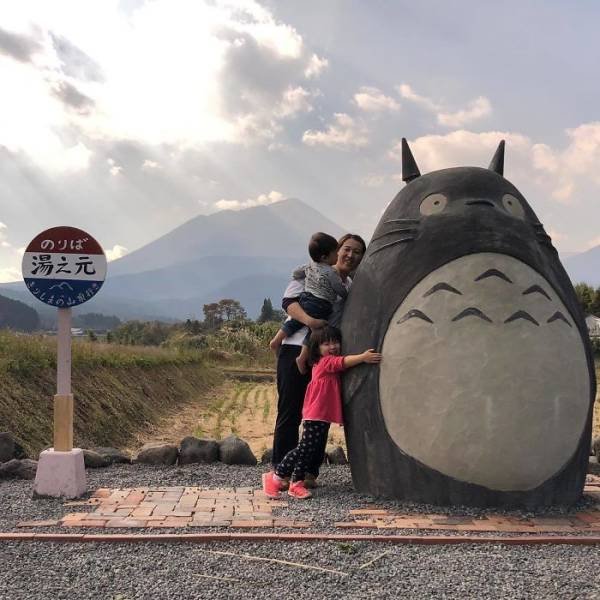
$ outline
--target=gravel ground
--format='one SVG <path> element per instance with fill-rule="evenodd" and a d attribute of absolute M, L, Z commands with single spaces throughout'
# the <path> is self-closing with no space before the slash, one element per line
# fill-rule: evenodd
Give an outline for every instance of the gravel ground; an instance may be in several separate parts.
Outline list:
<path fill-rule="evenodd" d="M 269 543 L 227 542 L 202 545 L 180 544 L 59 544 L 20 542 L 0 542 L 0 599 L 100 598 L 106 600 L 149 598 L 296 598 L 299 594 L 306 598 L 592 598 L 600 600 L 600 578 L 597 574 L 598 548 L 593 546 L 409 546 L 367 542 Z M 155 485 L 259 486 L 261 467 L 229 467 L 220 464 L 179 467 L 117 466 L 88 472 L 88 489 L 103 487 L 129 487 Z M 332 524 L 373 499 L 353 492 L 348 467 L 325 467 L 322 474 L 324 485 L 310 502 L 293 501 L 277 515 L 298 519 L 312 519 L 315 525 L 309 531 L 341 533 Z M 0 531 L 14 531 L 17 522 L 24 520 L 56 519 L 71 511 L 58 500 L 32 500 L 32 482 L 9 481 L 0 483 Z M 378 506 L 424 512 L 479 515 L 494 511 L 459 508 L 446 508 L 378 501 Z M 336 573 L 280 564 L 248 557 L 285 560 L 342 573 Z M 139 534 L 143 532 L 164 533 L 182 531 L 163 529 L 113 531 Z M 553 509 L 542 514 L 564 514 L 569 511 Z M 43 532 L 67 531 L 63 528 L 43 528 Z M 378 533 L 373 530 L 349 530 L 359 533 Z M 532 515 L 512 510 L 511 514 Z M 578 508 L 589 506 L 584 500 Z"/>

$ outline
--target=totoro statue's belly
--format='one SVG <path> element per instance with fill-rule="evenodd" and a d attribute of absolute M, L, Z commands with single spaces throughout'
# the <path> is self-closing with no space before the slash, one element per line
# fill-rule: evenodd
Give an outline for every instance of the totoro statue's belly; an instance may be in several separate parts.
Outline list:
<path fill-rule="evenodd" d="M 432 272 L 414 287 L 393 315 L 383 342 L 379 387 L 381 407 L 387 431 L 402 451 L 433 469 L 459 480 L 502 491 L 521 491 L 533 489 L 557 473 L 573 455 L 583 432 L 589 407 L 590 382 L 584 345 L 572 317 L 551 286 L 541 275 L 519 260 L 502 254 L 482 253 L 461 257 Z"/>

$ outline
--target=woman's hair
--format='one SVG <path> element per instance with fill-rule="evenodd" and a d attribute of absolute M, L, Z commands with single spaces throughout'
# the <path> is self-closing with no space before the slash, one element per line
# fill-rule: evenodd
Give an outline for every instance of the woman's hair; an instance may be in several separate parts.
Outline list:
<path fill-rule="evenodd" d="M 341 237 L 338 241 L 338 245 L 337 246 L 338 250 L 343 246 L 348 239 L 355 240 L 361 244 L 363 251 L 363 255 L 366 251 L 366 244 L 363 238 L 357 234 L 347 233 Z"/>
<path fill-rule="evenodd" d="M 324 256 L 328 255 L 333 251 L 338 249 L 338 241 L 332 236 L 322 232 L 317 232 L 311 236 L 308 248 L 310 257 L 316 262 L 320 262 Z"/>
<path fill-rule="evenodd" d="M 341 332 L 338 328 L 328 325 L 320 329 L 316 330 L 311 334 L 308 349 L 309 347 L 309 362 L 312 366 L 317 363 L 321 357 L 319 348 L 321 344 L 332 341 L 336 341 L 341 343 L 342 339 Z"/>

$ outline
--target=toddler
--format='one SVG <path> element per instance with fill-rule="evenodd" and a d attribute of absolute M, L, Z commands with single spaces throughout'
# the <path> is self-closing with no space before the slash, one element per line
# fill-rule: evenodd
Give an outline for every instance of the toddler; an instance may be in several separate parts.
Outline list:
<path fill-rule="evenodd" d="M 325 233 L 317 232 L 311 238 L 309 244 L 309 254 L 312 260 L 310 264 L 296 269 L 293 274 L 294 279 L 305 279 L 304 291 L 298 299 L 299 304 L 308 315 L 313 318 L 327 320 L 333 310 L 333 304 L 339 295 L 343 300 L 347 295 L 347 290 L 338 274 L 333 268 L 337 261 L 338 242 L 335 238 Z M 271 349 L 277 351 L 283 340 L 304 327 L 303 323 L 294 319 L 288 319 L 270 342 Z M 300 373 L 306 373 L 307 369 L 309 331 L 304 341 L 301 353 L 296 360 Z"/>

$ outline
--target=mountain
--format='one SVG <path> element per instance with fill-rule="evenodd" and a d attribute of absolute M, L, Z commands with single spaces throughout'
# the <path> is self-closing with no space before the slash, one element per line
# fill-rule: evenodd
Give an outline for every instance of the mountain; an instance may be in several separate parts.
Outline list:
<path fill-rule="evenodd" d="M 563 260 L 563 264 L 569 275 L 573 284 L 584 282 L 596 287 L 600 286 L 600 244 L 585 252 L 569 257 Z"/>
<path fill-rule="evenodd" d="M 111 263 L 109 270 L 112 276 L 149 271 L 210 256 L 271 257 L 296 257 L 305 255 L 309 236 L 316 231 L 324 231 L 338 238 L 344 231 L 336 224 L 311 207 L 297 199 L 289 199 L 265 206 L 259 206 L 237 211 L 226 210 L 209 215 L 197 216 L 156 240 Z"/>
<path fill-rule="evenodd" d="M 205 256 L 193 261 L 176 263 L 170 266 L 152 270 L 109 277 L 103 286 L 102 294 L 116 298 L 131 298 L 133 289 L 136 295 L 143 299 L 162 300 L 172 298 L 190 298 L 204 296 L 208 289 L 218 289 L 237 279 L 245 277 L 250 273 L 269 273 L 279 276 L 288 277 L 293 267 L 303 260 L 302 252 L 295 257 L 217 256 Z"/>
<path fill-rule="evenodd" d="M 0 295 L 0 329 L 7 328 L 29 332 L 38 329 L 40 325 L 40 318 L 37 312 L 28 305 L 18 300 L 13 299 Z"/>
<path fill-rule="evenodd" d="M 311 233 L 324 231 L 338 238 L 345 232 L 339 226 L 299 200 L 289 199 L 271 205 L 254 207 L 238 211 L 229 210 L 194 218 L 154 241 L 124 257 L 109 264 L 107 279 L 101 291 L 89 301 L 74 309 L 74 313 L 94 312 L 117 316 L 122 319 L 167 319 L 203 318 L 203 305 L 225 298 L 233 298 L 240 301 L 251 318 L 258 316 L 264 299 L 269 296 L 277 307 L 293 267 L 308 260 L 307 247 Z M 28 292 L 22 282 L 0 285 L 0 292 L 35 307 L 40 313 L 54 315 L 55 311 L 41 303 Z"/>

